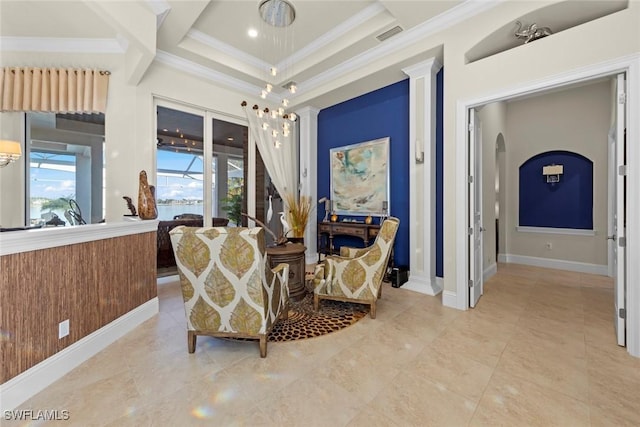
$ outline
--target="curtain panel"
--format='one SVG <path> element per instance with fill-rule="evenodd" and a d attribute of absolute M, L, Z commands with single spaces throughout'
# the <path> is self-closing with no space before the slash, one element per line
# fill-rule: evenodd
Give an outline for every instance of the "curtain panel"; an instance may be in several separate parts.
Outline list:
<path fill-rule="evenodd" d="M 106 108 L 108 85 L 110 72 L 93 69 L 66 68 L 9 67 L 0 68 L 0 111 L 6 112 L 15 111 L 30 111 L 64 113 L 106 113 Z"/>
<path fill-rule="evenodd" d="M 283 121 L 287 120 L 280 116 L 274 117 L 267 113 L 259 117 L 259 109 L 243 105 L 250 126 L 251 134 L 255 141 L 266 168 L 276 189 L 286 204 L 286 194 L 293 194 L 297 201 L 298 197 L 297 191 L 298 187 L 297 182 L 298 174 L 297 135 L 296 126 L 292 122 L 289 135 L 285 137 L 281 131 Z M 273 134 L 274 129 L 278 134 Z"/>

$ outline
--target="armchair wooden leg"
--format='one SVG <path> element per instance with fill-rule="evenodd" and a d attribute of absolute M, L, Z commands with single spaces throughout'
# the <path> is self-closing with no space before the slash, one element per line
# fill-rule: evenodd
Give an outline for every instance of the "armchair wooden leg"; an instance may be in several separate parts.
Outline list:
<path fill-rule="evenodd" d="M 195 333 L 195 331 L 188 331 L 188 353 L 194 353 L 196 344 L 197 337 Z"/>
<path fill-rule="evenodd" d="M 382 294 L 382 283 L 381 283 L 378 290 L 378 294 L 377 298 L 381 298 Z"/>
<path fill-rule="evenodd" d="M 370 317 L 373 319 L 377 318 L 376 317 L 376 301 L 374 300 L 370 305 Z"/>
<path fill-rule="evenodd" d="M 288 301 L 283 308 L 283 312 L 281 314 L 281 319 L 283 320 L 287 320 L 289 315 L 289 311 L 290 305 Z"/>
<path fill-rule="evenodd" d="M 260 357 L 264 359 L 267 355 L 267 335 L 265 334 L 261 334 L 259 339 L 260 351 Z"/>
<path fill-rule="evenodd" d="M 314 307 L 314 311 L 318 311 L 319 307 L 319 299 L 318 295 L 314 293 L 314 304 L 313 302 Z"/>

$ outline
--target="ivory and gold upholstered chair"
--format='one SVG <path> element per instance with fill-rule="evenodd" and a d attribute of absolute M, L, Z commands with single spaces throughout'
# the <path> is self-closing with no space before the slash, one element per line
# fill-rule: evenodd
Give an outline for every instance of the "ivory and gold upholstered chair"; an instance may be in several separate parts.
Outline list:
<path fill-rule="evenodd" d="M 267 336 L 278 319 L 287 317 L 289 298 L 288 284 L 289 264 L 280 264 L 273 269 L 268 268 L 266 255 L 264 230 L 260 228 L 224 227 L 190 227 L 180 226 L 173 229 L 170 234 L 179 274 L 187 321 L 189 353 L 194 353 L 197 335 L 207 335 L 218 337 L 259 338 L 261 358 L 267 356 Z"/>
<path fill-rule="evenodd" d="M 326 299 L 353 302 L 370 305 L 370 318 L 376 318 L 376 301 L 381 295 L 381 285 L 392 249 L 399 224 L 399 218 L 389 217 L 383 223 L 379 232 L 373 244 L 366 248 L 355 248 L 341 247 L 340 256 L 327 256 L 322 263 L 316 267 L 314 293 L 314 309 L 318 311 L 320 299 Z"/>

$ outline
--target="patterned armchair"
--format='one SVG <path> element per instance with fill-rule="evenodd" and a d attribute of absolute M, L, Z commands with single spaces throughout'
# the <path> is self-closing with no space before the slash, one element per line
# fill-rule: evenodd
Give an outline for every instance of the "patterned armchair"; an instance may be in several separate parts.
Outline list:
<path fill-rule="evenodd" d="M 394 217 L 390 217 L 384 221 L 377 237 L 373 244 L 366 248 L 341 248 L 340 256 L 327 256 L 322 264 L 318 265 L 315 272 L 314 303 L 314 309 L 318 310 L 320 299 L 327 299 L 361 303 L 370 305 L 370 318 L 376 318 L 376 301 L 381 295 L 381 285 L 392 249 L 400 220 Z"/>
<path fill-rule="evenodd" d="M 187 320 L 188 340 L 188 352 L 194 353 L 197 335 L 208 335 L 218 337 L 259 338 L 261 358 L 267 356 L 267 336 L 278 319 L 287 317 L 289 297 L 288 284 L 289 264 L 280 264 L 272 270 L 267 267 L 264 232 L 263 228 L 219 227 L 190 227 L 180 226 L 173 229 L 170 234 L 178 268 Z"/>

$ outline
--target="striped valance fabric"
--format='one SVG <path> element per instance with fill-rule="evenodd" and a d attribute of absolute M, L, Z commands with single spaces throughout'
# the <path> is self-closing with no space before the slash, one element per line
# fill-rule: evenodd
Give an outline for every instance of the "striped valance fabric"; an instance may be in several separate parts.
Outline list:
<path fill-rule="evenodd" d="M 0 68 L 0 111 L 6 112 L 13 111 L 30 111 L 64 113 L 105 113 L 109 78 L 110 72 L 90 69 L 67 68 L 9 67 Z"/>

